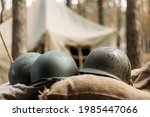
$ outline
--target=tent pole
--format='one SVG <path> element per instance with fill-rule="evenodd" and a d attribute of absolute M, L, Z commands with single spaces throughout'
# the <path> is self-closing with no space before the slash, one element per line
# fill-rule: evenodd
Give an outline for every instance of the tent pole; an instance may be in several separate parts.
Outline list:
<path fill-rule="evenodd" d="M 83 56 L 81 47 L 78 47 L 79 60 L 79 67 L 82 68 L 83 66 Z"/>

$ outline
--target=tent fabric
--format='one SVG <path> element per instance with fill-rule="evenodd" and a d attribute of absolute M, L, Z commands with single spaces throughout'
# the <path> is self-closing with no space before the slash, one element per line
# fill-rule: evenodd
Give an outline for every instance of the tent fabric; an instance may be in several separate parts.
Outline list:
<path fill-rule="evenodd" d="M 94 49 L 98 47 L 107 46 L 117 47 L 116 46 L 116 34 L 114 29 L 112 28 L 105 27 L 98 24 L 92 22 L 78 15 L 64 5 L 56 3 L 55 0 L 46 0 L 46 28 L 50 34 L 51 38 L 51 49 L 59 49 L 66 50 L 66 45 L 75 46 L 80 46 L 80 47 L 84 46 L 88 46 L 92 49 Z"/>
<path fill-rule="evenodd" d="M 34 48 L 41 39 L 42 36 L 47 30 L 50 36 L 50 49 L 56 49 L 67 50 L 66 45 L 77 46 L 90 46 L 91 50 L 101 46 L 109 46 L 116 47 L 116 33 L 114 29 L 103 26 L 100 25 L 92 22 L 80 16 L 74 12 L 66 6 L 62 4 L 57 3 L 55 0 L 36 0 L 31 6 L 27 8 L 27 29 L 28 45 L 28 49 L 31 50 Z M 10 19 L 1 24 L 0 26 L 0 30 L 8 46 L 11 46 L 12 34 L 12 19 Z M 1 46 L 1 41 L 0 44 Z"/>

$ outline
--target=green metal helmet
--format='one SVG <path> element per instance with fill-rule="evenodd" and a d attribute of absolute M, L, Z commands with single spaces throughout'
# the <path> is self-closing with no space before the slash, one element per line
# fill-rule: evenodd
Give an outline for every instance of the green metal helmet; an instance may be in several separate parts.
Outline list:
<path fill-rule="evenodd" d="M 43 78 L 56 77 L 66 77 L 76 75 L 78 74 L 78 68 L 73 58 L 66 53 L 62 51 L 57 50 L 53 50 L 48 52 L 47 52 L 42 55 L 36 60 L 32 66 L 31 71 L 31 81 L 33 82 L 39 80 Z"/>
<path fill-rule="evenodd" d="M 31 82 L 30 73 L 31 67 L 33 63 L 41 54 L 33 52 L 32 52 L 25 54 L 18 57 L 14 62 L 15 63 L 12 63 L 9 70 L 9 75 L 8 73 L 9 77 L 9 80 L 10 84 L 14 84 L 19 83 L 27 85 L 28 84 Z"/>
<path fill-rule="evenodd" d="M 108 76 L 115 79 L 121 80 L 129 84 L 130 82 L 131 69 L 131 65 L 129 60 L 125 53 L 119 49 L 115 48 L 105 47 L 101 47 L 103 48 L 98 48 L 90 52 L 85 61 L 83 68 L 79 71 L 81 74 L 85 74 L 86 73 L 100 75 L 104 76 Z"/>

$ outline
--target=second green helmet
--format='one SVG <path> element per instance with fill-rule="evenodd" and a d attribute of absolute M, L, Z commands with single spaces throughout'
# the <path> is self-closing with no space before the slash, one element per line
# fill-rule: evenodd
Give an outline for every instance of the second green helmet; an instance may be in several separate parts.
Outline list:
<path fill-rule="evenodd" d="M 76 75 L 78 74 L 78 68 L 74 60 L 71 56 L 66 53 L 62 51 L 57 50 L 54 50 L 47 52 L 43 54 L 36 60 L 32 66 L 31 71 L 31 81 L 33 82 L 39 80 L 43 78 L 56 77 L 66 77 Z"/>

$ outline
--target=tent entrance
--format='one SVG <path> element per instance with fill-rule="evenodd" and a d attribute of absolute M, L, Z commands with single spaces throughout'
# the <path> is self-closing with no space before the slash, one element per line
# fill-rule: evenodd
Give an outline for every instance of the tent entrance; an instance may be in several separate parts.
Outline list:
<path fill-rule="evenodd" d="M 87 56 L 90 52 L 90 47 L 88 46 L 67 46 L 67 47 L 69 50 L 72 56 L 76 63 L 79 68 L 82 68 L 85 60 Z"/>

